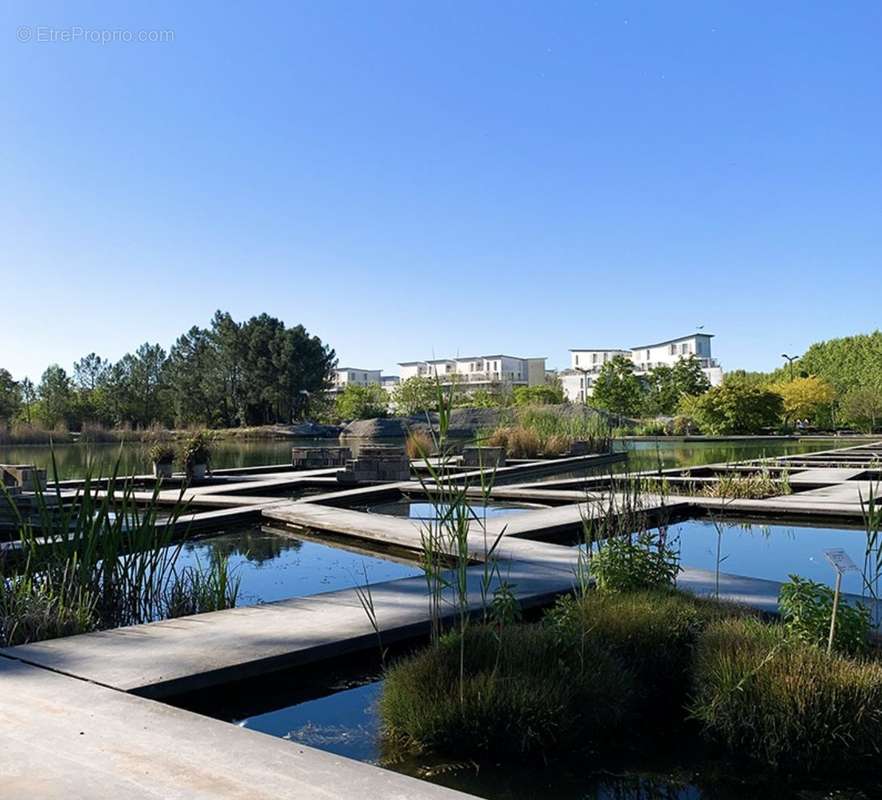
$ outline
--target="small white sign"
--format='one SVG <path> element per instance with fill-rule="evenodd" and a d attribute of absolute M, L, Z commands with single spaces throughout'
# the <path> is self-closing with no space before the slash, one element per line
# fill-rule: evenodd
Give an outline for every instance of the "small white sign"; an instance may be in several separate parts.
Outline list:
<path fill-rule="evenodd" d="M 833 549 L 828 549 L 824 551 L 825 557 L 828 561 L 840 574 L 853 571 L 855 572 L 859 571 L 857 566 L 846 552 L 845 550 L 838 548 Z"/>

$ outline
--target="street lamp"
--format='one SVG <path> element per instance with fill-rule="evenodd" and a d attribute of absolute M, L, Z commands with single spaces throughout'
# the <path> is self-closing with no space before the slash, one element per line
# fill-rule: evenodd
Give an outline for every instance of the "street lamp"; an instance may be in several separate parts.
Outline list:
<path fill-rule="evenodd" d="M 790 379 L 792 382 L 794 378 L 793 371 L 793 362 L 799 359 L 801 356 L 791 356 L 783 352 L 781 357 L 788 361 L 789 365 Z"/>

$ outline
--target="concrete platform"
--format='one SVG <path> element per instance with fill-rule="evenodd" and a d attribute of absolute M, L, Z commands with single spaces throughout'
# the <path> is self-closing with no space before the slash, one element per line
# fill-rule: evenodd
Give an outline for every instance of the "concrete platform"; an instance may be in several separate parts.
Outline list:
<path fill-rule="evenodd" d="M 0 657 L 0 795 L 6 800 L 71 800 L 78 797 L 93 800 L 279 800 L 283 798 L 294 800 L 414 800 L 454 800 L 470 796 L 379 768 L 107 688 Z"/>

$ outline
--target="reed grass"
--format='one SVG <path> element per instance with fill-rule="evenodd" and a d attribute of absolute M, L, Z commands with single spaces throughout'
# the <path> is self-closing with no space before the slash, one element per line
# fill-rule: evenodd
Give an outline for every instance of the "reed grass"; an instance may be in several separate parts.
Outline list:
<path fill-rule="evenodd" d="M 412 461 L 416 461 L 424 459 L 431 455 L 435 449 L 435 443 L 430 435 L 422 431 L 412 431 L 408 433 L 405 443 L 405 450 L 408 456 Z"/>
<path fill-rule="evenodd" d="M 2 624 L 7 645 L 90 629 L 105 629 L 148 622 L 184 613 L 231 607 L 236 601 L 238 582 L 230 573 L 227 559 L 213 558 L 207 569 L 191 568 L 178 569 L 177 563 L 186 537 L 175 536 L 175 525 L 188 507 L 180 500 L 169 510 L 167 519 L 159 519 L 158 484 L 149 500 L 139 507 L 132 480 L 118 477 L 119 460 L 107 481 L 93 481 L 88 466 L 82 488 L 74 498 L 63 497 L 58 483 L 46 491 L 38 487 L 34 495 L 35 518 L 24 518 L 4 488 L 4 497 L 17 520 L 21 558 L 13 565 L 0 564 Z M 53 450 L 52 470 L 58 474 Z"/>
<path fill-rule="evenodd" d="M 768 625 L 752 619 L 729 619 L 712 624 L 698 642 L 694 670 L 694 691 L 689 707 L 691 716 L 701 724 L 704 734 L 734 753 L 753 758 L 773 767 L 811 772 L 874 767 L 882 749 L 879 731 L 882 724 L 882 663 L 826 654 L 823 649 L 794 640 L 781 625 Z"/>
<path fill-rule="evenodd" d="M 487 755 L 496 758 L 538 757 L 608 745 L 624 730 L 632 712 L 627 699 L 632 696 L 633 677 L 610 653 L 588 647 L 583 661 L 551 628 L 534 623 L 507 627 L 500 637 L 494 627 L 480 624 L 442 638 L 438 644 L 397 663 L 387 673 L 379 706 L 387 749 L 409 752 L 429 752 L 452 757 L 480 758 Z M 461 652 L 465 654 L 463 681 L 459 678 Z"/>

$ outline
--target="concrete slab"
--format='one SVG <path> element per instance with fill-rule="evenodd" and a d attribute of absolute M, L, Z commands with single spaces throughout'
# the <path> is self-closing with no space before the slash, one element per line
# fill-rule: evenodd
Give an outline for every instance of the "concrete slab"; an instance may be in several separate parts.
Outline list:
<path fill-rule="evenodd" d="M 125 800 L 278 800 L 282 798 L 361 800 L 453 800 L 470 796 L 402 775 L 155 702 L 26 665 L 21 662 L 0 658 L 0 784 L 3 798 Z"/>

